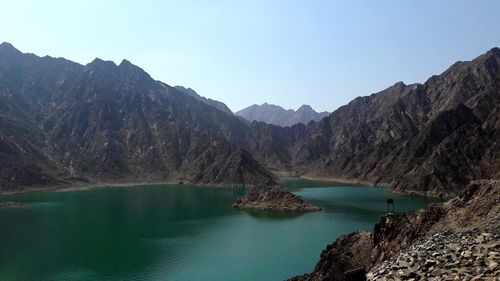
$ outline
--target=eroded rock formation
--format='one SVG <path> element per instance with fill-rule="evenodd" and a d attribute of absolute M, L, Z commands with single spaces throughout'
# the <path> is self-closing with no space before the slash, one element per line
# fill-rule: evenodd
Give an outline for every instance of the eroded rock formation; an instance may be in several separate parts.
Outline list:
<path fill-rule="evenodd" d="M 298 196 L 284 190 L 279 186 L 260 186 L 258 187 L 253 187 L 247 192 L 245 196 L 237 198 L 237 199 L 233 207 L 243 209 L 254 209 L 272 211 L 282 211 L 301 212 L 320 211 L 320 208 L 310 203 L 305 201 Z"/>
<path fill-rule="evenodd" d="M 499 263 L 500 237 L 500 180 L 483 180 L 470 183 L 461 195 L 441 204 L 434 205 L 424 210 L 407 212 L 398 215 L 390 214 L 383 216 L 375 226 L 372 233 L 359 232 L 342 236 L 324 250 L 313 272 L 292 278 L 291 280 L 343 280 L 345 271 L 361 267 L 367 271 L 369 279 L 382 280 L 389 277 L 397 279 L 420 278 L 414 280 L 428 280 L 446 272 L 447 280 L 461 280 L 482 274 L 484 278 L 491 278 L 498 275 L 500 271 Z"/>

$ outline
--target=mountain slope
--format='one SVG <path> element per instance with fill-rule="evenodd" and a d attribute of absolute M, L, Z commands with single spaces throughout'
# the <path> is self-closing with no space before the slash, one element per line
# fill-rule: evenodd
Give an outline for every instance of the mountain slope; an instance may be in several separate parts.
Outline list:
<path fill-rule="evenodd" d="M 125 60 L 119 65 L 98 59 L 84 66 L 64 60 L 21 53 L 9 44 L 5 43 L 0 46 L 0 122 L 2 154 L 1 169 L 1 190 L 8 190 L 70 182 L 74 179 L 83 177 L 95 181 L 117 182 L 138 181 L 159 181 L 181 179 L 189 182 L 238 185 L 260 185 L 275 184 L 274 177 L 245 151 L 235 145 L 239 140 L 246 125 L 237 118 L 224 113 L 162 83 L 155 81 L 141 69 Z"/>
<path fill-rule="evenodd" d="M 390 186 L 399 191 L 435 194 L 455 194 L 471 180 L 486 178 L 499 179 L 500 172 L 500 50 L 496 48 L 470 62 L 458 62 L 440 75 L 431 77 L 425 84 L 406 85 L 400 82 L 376 94 L 355 99 L 319 122 L 303 126 L 283 128 L 261 125 L 253 125 L 253 146 L 262 152 L 255 157 L 273 169 L 287 169 L 304 175 L 334 177 Z M 279 148 L 274 153 L 269 147 Z"/>
<path fill-rule="evenodd" d="M 286 127 L 287 126 L 291 126 L 298 123 L 307 124 L 311 121 L 319 121 L 324 117 L 328 116 L 329 112 L 321 112 L 319 113 L 315 111 L 308 105 L 303 105 L 296 111 L 291 109 L 287 110 L 279 106 L 265 103 L 261 105 L 253 105 L 234 113 L 239 116 L 240 116 L 249 121 L 259 121 L 274 125 Z"/>
<path fill-rule="evenodd" d="M 186 88 L 182 86 L 175 86 L 174 88 L 182 92 L 187 94 L 196 99 L 203 102 L 208 105 L 212 106 L 218 109 L 219 110 L 231 115 L 233 114 L 231 110 L 223 103 L 219 101 L 215 100 L 214 100 L 200 96 L 197 92 L 190 88 Z"/>
<path fill-rule="evenodd" d="M 266 185 L 275 183 L 271 170 L 301 175 L 338 178 L 389 186 L 398 191 L 431 194 L 457 194 L 470 180 L 486 178 L 498 179 L 500 175 L 500 51 L 497 47 L 469 62 L 458 62 L 440 75 L 432 77 L 423 84 L 406 85 L 400 82 L 376 94 L 357 98 L 319 121 L 285 127 L 258 122 L 248 123 L 158 81 L 154 81 L 146 72 L 125 60 L 119 65 L 97 59 L 84 66 L 66 60 L 21 53 L 9 44 L 3 43 L 0 47 L 0 181 L 3 189 L 65 184 L 84 178 L 96 181 L 149 181 L 182 180 L 188 182 L 210 184 Z"/>

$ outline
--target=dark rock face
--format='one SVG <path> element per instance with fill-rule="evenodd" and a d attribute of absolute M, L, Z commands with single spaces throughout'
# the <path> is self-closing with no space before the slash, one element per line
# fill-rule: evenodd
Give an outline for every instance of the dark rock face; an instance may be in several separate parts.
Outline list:
<path fill-rule="evenodd" d="M 199 155 L 195 155 L 194 158 L 190 158 L 183 167 L 182 174 L 188 178 L 191 182 L 199 184 L 218 184 L 236 186 L 268 186 L 276 184 L 274 175 L 257 162 L 248 152 L 240 148 L 237 148 L 222 141 L 218 143 L 214 143 L 212 147 L 204 151 Z"/>
<path fill-rule="evenodd" d="M 273 186 L 269 187 L 252 187 L 245 196 L 237 198 L 237 199 L 233 207 L 243 209 L 255 209 L 273 211 L 309 212 L 312 211 L 320 211 L 321 209 L 308 202 L 305 201 L 296 195 L 284 190 L 278 186 Z"/>
<path fill-rule="evenodd" d="M 470 180 L 488 178 L 497 180 L 500 176 L 500 63 L 500 49 L 495 48 L 472 61 L 456 63 L 440 75 L 431 77 L 425 84 L 406 85 L 400 82 L 376 94 L 357 98 L 317 123 L 286 128 L 252 124 L 253 145 L 263 152 L 255 157 L 272 169 L 288 169 L 305 175 L 343 178 L 389 186 L 401 192 L 440 195 L 458 194 Z"/>
<path fill-rule="evenodd" d="M 364 268 L 375 281 L 383 277 L 406 278 L 411 276 L 423 275 L 427 278 L 435 276 L 439 272 L 432 272 L 434 267 L 443 270 L 458 267 L 465 272 L 472 273 L 477 265 L 472 263 L 480 256 L 482 249 L 497 249 L 500 244 L 500 235 L 493 236 L 491 232 L 495 233 L 500 227 L 500 180 L 483 180 L 471 182 L 460 195 L 444 203 L 430 206 L 428 209 L 415 212 L 407 212 L 398 215 L 390 214 L 383 216 L 375 226 L 372 233 L 352 233 L 339 238 L 322 252 L 320 259 L 313 272 L 296 277 L 290 280 L 343 280 L 343 273 L 348 270 L 360 267 Z M 452 246 L 454 252 L 471 251 L 471 253 L 461 253 L 469 258 L 471 254 L 475 255 L 472 261 L 464 260 L 457 261 L 453 254 L 442 250 Z M 494 273 L 500 256 L 494 252 L 491 256 L 497 260 L 487 260 L 493 269 L 484 274 Z M 473 237 L 477 242 L 472 244 L 467 237 Z M 487 239 L 492 247 L 484 244 Z M 483 237 L 479 237 L 481 233 L 486 233 Z M 427 243 L 431 239 L 436 243 Z M 451 240 L 449 236 L 456 237 Z M 429 257 L 424 259 L 419 257 Z M 439 263 L 435 259 L 440 259 Z"/>
<path fill-rule="evenodd" d="M 290 281 L 325 280 L 344 280 L 344 273 L 347 271 L 359 268 L 364 268 L 366 264 L 370 262 L 370 256 L 372 245 L 372 241 L 370 233 L 366 232 L 354 232 L 340 237 L 332 244 L 328 245 L 322 252 L 320 257 L 320 261 L 316 266 L 313 272 L 311 273 L 289 279 Z"/>
<path fill-rule="evenodd" d="M 292 109 L 286 110 L 279 106 L 265 103 L 261 105 L 253 105 L 243 109 L 235 113 L 236 115 L 240 116 L 249 121 L 258 121 L 282 127 L 292 126 L 298 123 L 307 124 L 311 121 L 318 121 L 329 115 L 329 112 L 317 112 L 308 105 L 303 105 L 296 111 Z"/>
<path fill-rule="evenodd" d="M 1 44 L 0 52 L 0 189 L 6 191 L 28 187 L 54 185 L 69 183 L 83 177 L 91 180 L 112 182 L 143 181 L 160 181 L 183 178 L 186 182 L 237 185 L 275 185 L 274 177 L 247 152 L 235 144 L 240 142 L 246 125 L 237 118 L 224 113 L 162 83 L 152 80 L 150 76 L 138 67 L 125 60 L 119 65 L 97 59 L 85 66 L 62 59 L 23 54 L 8 44 Z"/>
<path fill-rule="evenodd" d="M 423 211 L 411 212 L 407 212 L 402 215 L 389 214 L 385 216 L 381 217 L 380 221 L 374 227 L 372 234 L 373 244 L 374 246 L 372 250 L 370 264 L 376 264 L 394 255 L 402 248 L 404 248 L 411 244 L 415 239 L 424 235 L 441 219 L 445 216 L 446 212 L 442 206 L 438 205 L 431 205 L 429 208 Z"/>

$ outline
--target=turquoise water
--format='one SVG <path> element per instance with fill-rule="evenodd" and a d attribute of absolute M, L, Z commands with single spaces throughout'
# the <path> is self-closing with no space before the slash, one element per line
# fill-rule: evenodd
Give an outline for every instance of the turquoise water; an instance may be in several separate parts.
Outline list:
<path fill-rule="evenodd" d="M 373 225 L 386 210 L 385 199 L 394 198 L 397 211 L 422 208 L 429 203 L 429 199 L 416 197 L 406 197 L 389 194 L 385 189 L 340 185 L 334 183 L 299 180 L 290 180 L 286 184 L 293 192 L 323 208 L 322 212 L 302 214 L 284 214 L 255 211 L 241 211 L 230 207 L 236 197 L 245 191 L 184 185 L 166 185 L 108 188 L 70 192 L 43 192 L 0 196 L 0 202 L 7 201 L 25 202 L 24 207 L 0 208 L 0 280 L 280 280 L 312 270 L 319 257 L 321 250 L 338 236 L 356 230 L 371 230 Z"/>

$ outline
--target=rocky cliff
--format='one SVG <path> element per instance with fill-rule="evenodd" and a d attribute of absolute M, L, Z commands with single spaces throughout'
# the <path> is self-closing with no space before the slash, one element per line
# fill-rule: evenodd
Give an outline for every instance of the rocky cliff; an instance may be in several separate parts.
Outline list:
<path fill-rule="evenodd" d="M 483 180 L 471 182 L 460 195 L 444 203 L 431 206 L 425 210 L 408 212 L 401 214 L 389 214 L 381 218 L 371 233 L 362 232 L 352 233 L 339 238 L 322 252 L 320 260 L 312 273 L 292 278 L 291 280 L 344 280 L 344 272 L 357 268 L 365 268 L 369 280 L 387 280 L 382 278 L 426 280 L 439 277 L 443 280 L 464 280 L 480 275 L 488 280 L 500 274 L 500 256 L 498 252 L 500 248 L 500 180 Z"/>

